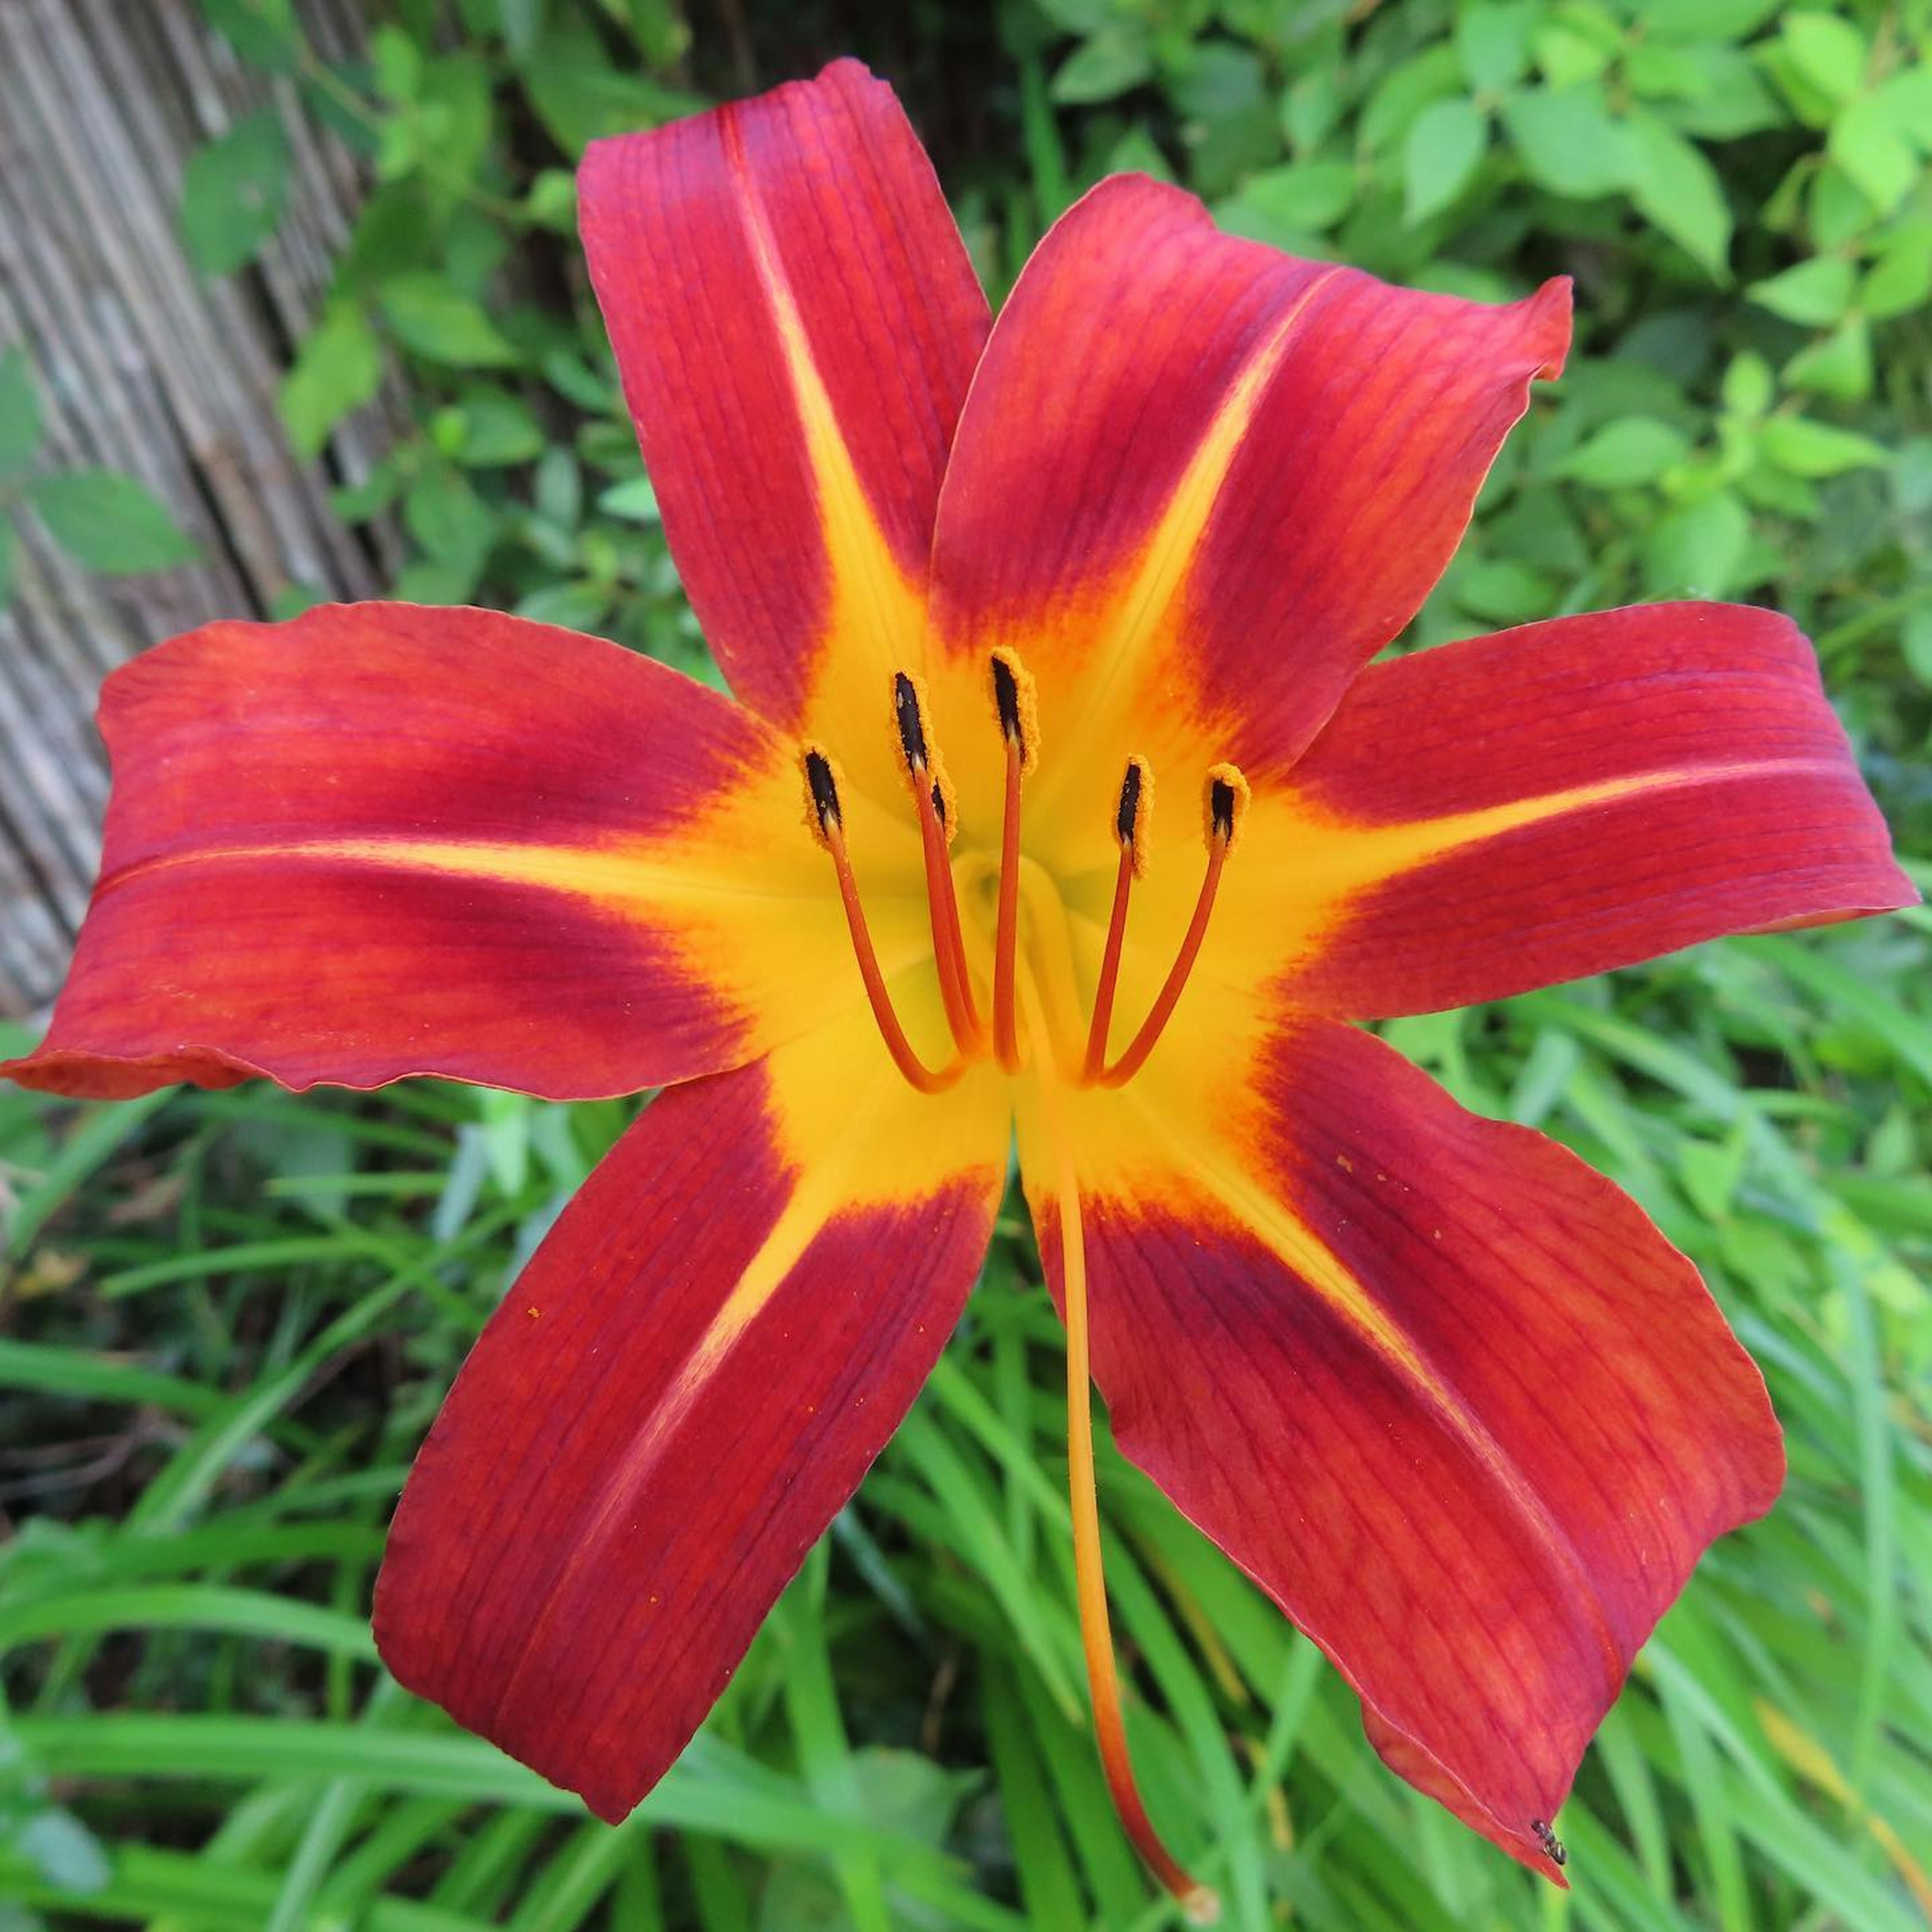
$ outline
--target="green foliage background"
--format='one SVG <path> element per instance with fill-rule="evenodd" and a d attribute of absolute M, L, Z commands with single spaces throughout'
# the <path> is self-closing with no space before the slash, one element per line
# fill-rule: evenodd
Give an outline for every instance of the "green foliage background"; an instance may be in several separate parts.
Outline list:
<path fill-rule="evenodd" d="M 323 65 L 284 0 L 203 0 L 212 26 L 363 149 L 377 182 L 280 398 L 296 447 L 326 457 L 331 428 L 400 369 L 417 426 L 344 512 L 399 514 L 416 548 L 400 595 L 492 603 L 610 635 L 709 675 L 662 540 L 574 243 L 571 166 L 582 145 L 860 52 L 901 86 L 996 297 L 1050 220 L 1102 172 L 1138 166 L 1184 182 L 1240 231 L 1424 285 L 1500 298 L 1560 271 L 1578 280 L 1579 354 L 1509 446 L 1418 641 L 1652 596 L 1734 596 L 1781 605 L 1804 622 L 1916 875 L 1932 880 L 1932 29 L 1926 4 L 1751 0 L 928 0 L 889 14 L 856 1 L 476 0 L 377 8 L 366 67 Z M 16 1532 L 0 1553 L 0 1928 L 132 1922 L 170 1932 L 1072 1926 L 1163 1924 L 1108 1810 L 1087 1736 L 1066 1546 L 1059 1337 L 1017 1212 L 930 1391 L 772 1618 L 700 1741 L 634 1820 L 614 1831 L 386 1682 L 364 1622 L 383 1525 L 421 1431 L 508 1277 L 628 1115 L 422 1084 L 370 1100 L 250 1088 L 76 1110 L 0 1093 L 2 1502 Z M 1932 1244 L 1932 920 L 1919 911 L 1861 928 L 1723 944 L 1609 979 L 1386 1030 L 1470 1105 L 1557 1134 L 1632 1190 L 1703 1269 L 1767 1373 L 1790 1437 L 1791 1484 L 1774 1516 L 1720 1546 L 1645 1654 L 1562 1820 L 1576 1889 L 1544 1890 L 1378 1769 L 1334 1673 L 1102 1443 L 1112 1570 L 1150 1804 L 1244 1927 L 1906 1929 L 1932 1916 L 1932 1432 L 1925 1262 Z M 83 472 L 32 481 L 33 373 L 0 364 L 0 498 L 103 570 L 163 568 L 181 553 L 166 511 L 126 479 Z M 202 273 L 243 274 L 280 215 L 290 164 L 278 122 L 259 118 L 197 157 L 183 184 L 182 238 Z"/>

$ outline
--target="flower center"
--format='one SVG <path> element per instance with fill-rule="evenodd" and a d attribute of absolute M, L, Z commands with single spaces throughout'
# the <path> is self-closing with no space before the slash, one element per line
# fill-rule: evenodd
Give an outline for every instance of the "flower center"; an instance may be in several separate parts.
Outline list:
<path fill-rule="evenodd" d="M 919 1092 L 941 1093 L 989 1053 L 1010 1075 L 1024 1065 L 1016 1007 L 1023 856 L 1020 836 L 1023 789 L 1038 761 L 1037 707 L 1032 680 L 1016 653 L 1001 647 L 992 652 L 988 667 L 994 711 L 1005 745 L 1004 788 L 988 1023 L 982 1016 L 969 968 L 949 849 L 958 824 L 956 800 L 928 724 L 930 708 L 922 680 L 906 670 L 893 674 L 891 700 L 904 770 L 920 831 L 933 952 L 954 1055 L 944 1066 L 929 1067 L 911 1046 L 887 991 L 867 926 L 846 842 L 836 765 L 823 746 L 809 743 L 802 752 L 809 828 L 832 859 L 856 958 L 875 1020 L 896 1068 Z M 1117 1059 L 1108 1061 L 1108 1048 L 1132 886 L 1148 866 L 1144 830 L 1154 777 L 1144 758 L 1127 756 L 1113 819 L 1119 859 L 1108 932 L 1083 1052 L 1072 1054 L 1043 1033 L 1035 1043 L 1078 1086 L 1120 1087 L 1142 1070 L 1171 1019 L 1203 945 L 1226 861 L 1236 845 L 1250 794 L 1246 780 L 1233 764 L 1216 764 L 1204 776 L 1202 796 L 1206 866 L 1193 910 L 1168 973 L 1142 1023 Z"/>

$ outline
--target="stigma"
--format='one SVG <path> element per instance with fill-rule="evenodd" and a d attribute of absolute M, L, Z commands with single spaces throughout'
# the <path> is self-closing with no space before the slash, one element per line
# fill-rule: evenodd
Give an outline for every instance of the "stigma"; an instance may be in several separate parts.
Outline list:
<path fill-rule="evenodd" d="M 801 751 L 808 830 L 832 860 L 860 980 L 895 1067 L 920 1092 L 945 1091 L 972 1065 L 989 1057 L 1009 1075 L 1023 1071 L 1028 1046 L 1053 1061 L 1076 1086 L 1119 1088 L 1139 1073 L 1164 1034 L 1202 950 L 1226 862 L 1238 844 L 1250 789 L 1237 766 L 1216 763 L 1202 777 L 1200 796 L 1205 865 L 1193 909 L 1169 969 L 1145 1016 L 1116 1058 L 1108 1053 L 1133 884 L 1148 872 L 1154 773 L 1144 754 L 1126 754 L 1118 790 L 1107 802 L 1118 862 L 1110 917 L 1084 1046 L 1022 1037 L 1018 1024 L 1021 886 L 1024 793 L 1042 754 L 1034 682 L 1016 652 L 1004 647 L 992 652 L 987 665 L 992 718 L 1003 744 L 1004 780 L 990 973 L 978 983 L 969 957 L 950 851 L 961 825 L 956 797 L 938 745 L 928 688 L 916 672 L 895 671 L 890 688 L 890 719 L 911 812 L 920 833 L 932 954 L 952 1054 L 944 1066 L 928 1066 L 912 1048 L 878 964 L 846 840 L 837 766 L 824 746 L 808 743 Z"/>

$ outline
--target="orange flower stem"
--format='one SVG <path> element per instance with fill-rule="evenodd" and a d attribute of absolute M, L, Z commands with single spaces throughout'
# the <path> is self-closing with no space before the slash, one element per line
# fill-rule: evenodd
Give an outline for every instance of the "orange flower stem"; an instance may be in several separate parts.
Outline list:
<path fill-rule="evenodd" d="M 842 827 L 834 822 L 825 826 L 824 841 L 832 859 L 851 940 L 869 1003 L 884 1042 L 897 1070 L 916 1090 L 927 1095 L 943 1092 L 954 1084 L 965 1070 L 964 1055 L 957 1055 L 948 1066 L 936 1072 L 926 1067 L 910 1045 L 892 1004 L 862 913 Z"/>
<path fill-rule="evenodd" d="M 1020 740 L 1010 736 L 1006 740 L 1006 779 L 995 943 L 993 1000 L 994 1052 L 1000 1067 L 1010 1074 L 1021 1068 L 1015 1014 L 1015 980 L 1020 856 L 1019 837 L 1023 754 Z"/>
<path fill-rule="evenodd" d="M 1217 832 L 1210 842 L 1207 868 L 1190 922 L 1174 962 L 1148 1016 L 1134 1040 L 1114 1064 L 1099 1074 L 1099 1084 L 1111 1087 L 1124 1084 L 1138 1072 L 1156 1043 L 1179 1000 L 1204 938 L 1230 844 L 1229 839 Z"/>
<path fill-rule="evenodd" d="M 1135 853 L 1131 844 L 1122 843 L 1108 927 L 1096 992 L 1082 1077 L 1083 1084 L 1093 1084 L 1102 1078 L 1135 865 Z"/>
<path fill-rule="evenodd" d="M 1104 1576 L 1094 1463 L 1090 1384 L 1090 1349 L 1084 1229 L 1077 1180 L 1067 1140 L 1056 1124 L 1058 1199 L 1067 1359 L 1068 1456 L 1077 1599 L 1098 1750 L 1109 1792 L 1127 1835 L 1148 1868 L 1196 1924 L 1214 1924 L 1220 1914 L 1218 1895 L 1190 1875 L 1167 1850 L 1148 1816 L 1134 1777 L 1126 1741 Z"/>
<path fill-rule="evenodd" d="M 956 1043 L 963 1054 L 974 1052 L 983 1036 L 983 1028 L 974 998 L 965 962 L 962 932 L 945 833 L 927 775 L 922 772 L 915 778 L 914 788 L 921 825 L 930 916 L 942 998 Z"/>

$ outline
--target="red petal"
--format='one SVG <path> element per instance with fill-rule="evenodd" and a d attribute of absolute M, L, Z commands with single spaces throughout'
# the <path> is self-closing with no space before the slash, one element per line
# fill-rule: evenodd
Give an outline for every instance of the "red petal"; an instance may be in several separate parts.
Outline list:
<path fill-rule="evenodd" d="M 718 694 L 609 644 L 491 613 L 377 604 L 318 609 L 286 626 L 217 623 L 151 651 L 108 680 L 100 715 L 116 772 L 101 879 L 49 1038 L 36 1054 L 0 1068 L 24 1084 L 71 1094 L 124 1096 L 178 1078 L 220 1086 L 259 1072 L 298 1088 L 323 1080 L 362 1088 L 424 1072 L 562 1097 L 622 1093 L 738 1064 L 858 994 L 836 901 L 799 820 L 796 767 L 781 742 Z"/>
<path fill-rule="evenodd" d="M 886 676 L 921 652 L 921 604 L 934 507 L 952 430 L 988 324 L 986 304 L 928 162 L 890 88 L 848 59 L 818 76 L 658 131 L 593 144 L 579 176 L 583 241 L 682 580 L 713 650 L 740 696 L 777 724 L 831 740 L 845 760 L 887 750 Z M 841 730 L 832 716 L 842 691 L 863 723 Z"/>
<path fill-rule="evenodd" d="M 1855 916 L 1915 903 L 1918 895 L 1892 859 L 1887 832 L 1821 687 L 1813 650 L 1788 620 L 1766 610 L 1687 603 L 1626 609 L 1535 625 L 1375 666 L 1362 677 L 1295 772 L 1285 814 L 1256 816 L 1250 863 L 1265 872 L 1264 840 L 1282 854 L 1284 889 L 1272 910 L 1257 892 L 1252 916 L 1275 924 L 1275 950 L 1293 956 L 1281 991 L 1295 1004 L 1365 1018 L 1452 1007 L 1619 967 L 1722 934 Z"/>
<path fill-rule="evenodd" d="M 1232 758 L 1258 782 L 1291 764 L 1359 670 L 1412 615 L 1460 541 L 1477 490 L 1505 433 L 1526 410 L 1530 381 L 1559 367 L 1570 336 L 1567 284 L 1502 308 L 1392 288 L 1354 270 L 1296 260 L 1219 232 L 1192 196 L 1139 176 L 1105 181 L 1057 224 L 1028 266 L 992 333 L 963 418 L 942 497 L 933 564 L 937 632 L 984 680 L 986 652 L 1004 644 L 1022 653 L 1039 682 L 1047 782 L 1060 748 L 1098 736 L 1110 770 L 1094 794 L 1102 811 L 1126 749 L 1147 752 L 1164 775 L 1187 740 L 1186 783 L 1214 759 Z"/>
<path fill-rule="evenodd" d="M 724 1687 L 770 1604 L 896 1426 L 941 1349 L 982 1259 L 1004 1177 L 1006 1124 L 1000 1082 L 975 1075 L 938 1102 L 902 1088 L 877 1044 L 836 1030 L 758 1064 L 661 1096 L 593 1174 L 491 1320 L 421 1452 L 394 1522 L 375 1604 L 378 1645 L 398 1678 L 616 1822 L 631 1810 L 676 1756 Z"/>
<path fill-rule="evenodd" d="M 1585 1746 L 1619 1688 L 1630 1659 L 1712 1539 L 1768 1508 L 1781 1481 L 1782 1450 L 1761 1380 L 1688 1264 L 1615 1187 L 1550 1141 L 1466 1114 L 1426 1078 L 1366 1034 L 1314 1018 L 1271 1040 L 1248 1090 L 1194 1096 L 1198 1073 L 1124 1090 L 1111 1124 L 1090 1099 L 1072 1117 L 1088 1222 L 1095 1370 L 1121 1447 L 1327 1651 L 1372 1709 L 1371 1727 L 1392 1763 L 1527 1863 L 1549 1870 L 1534 1826 L 1555 1820 Z M 1035 1220 L 1057 1277 L 1054 1217 L 1036 1194 Z M 1022 1138 L 1031 1194 L 1040 1150 Z"/>

